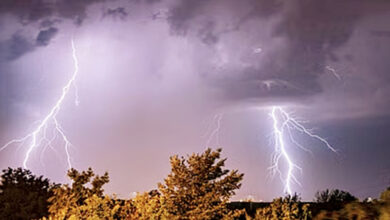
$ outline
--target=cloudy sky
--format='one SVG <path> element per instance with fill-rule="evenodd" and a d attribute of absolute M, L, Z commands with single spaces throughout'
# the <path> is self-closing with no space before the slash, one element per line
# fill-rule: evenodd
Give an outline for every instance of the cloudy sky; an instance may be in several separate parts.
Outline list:
<path fill-rule="evenodd" d="M 75 43 L 80 71 L 59 112 L 57 118 L 73 145 L 70 150 L 73 166 L 79 170 L 92 166 L 99 173 L 109 171 L 111 180 L 105 189 L 126 199 L 135 191 L 146 191 L 154 188 L 169 173 L 169 156 L 175 154 L 185 155 L 194 152 L 201 152 L 207 147 L 223 147 L 223 156 L 228 158 L 227 166 L 245 173 L 243 184 L 236 198 L 244 198 L 250 195 L 259 200 L 269 200 L 284 193 L 283 184 L 278 177 L 269 176 L 273 146 L 270 140 L 272 133 L 272 121 L 269 115 L 272 106 L 280 106 L 301 120 L 315 133 L 327 139 L 339 153 L 335 155 L 321 143 L 304 136 L 299 131 L 293 134 L 300 143 L 311 150 L 312 154 L 290 145 L 286 148 L 303 171 L 295 173 L 302 185 L 294 184 L 292 188 L 306 200 L 311 200 L 317 190 L 328 188 L 344 189 L 360 197 L 376 197 L 390 182 L 390 97 L 390 3 L 386 0 L 288 0 L 188 0 L 184 1 L 174 0 L 1 0 L 0 6 L 0 145 L 33 131 L 54 105 L 74 70 L 71 41 Z M 66 182 L 66 159 L 62 141 L 58 139 L 53 142 L 53 149 L 37 147 L 32 152 L 27 166 L 36 173 L 44 175 L 57 182 Z M 28 146 L 15 144 L 0 152 L 0 168 L 21 166 Z M 216 127 L 220 127 L 219 134 L 212 135 Z M 81 103 L 75 106 L 76 97 Z M 50 125 L 47 133 L 52 134 Z"/>

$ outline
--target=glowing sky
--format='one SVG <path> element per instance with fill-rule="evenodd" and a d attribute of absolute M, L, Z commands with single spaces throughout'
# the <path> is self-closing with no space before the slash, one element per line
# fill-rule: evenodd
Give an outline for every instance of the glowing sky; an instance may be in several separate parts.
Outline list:
<path fill-rule="evenodd" d="M 34 128 L 34 122 L 43 118 L 61 94 L 61 89 L 73 72 L 72 48 L 70 42 L 73 37 L 77 49 L 80 69 L 76 82 L 80 105 L 74 106 L 75 92 L 71 91 L 57 117 L 74 145 L 71 151 L 74 168 L 83 169 L 91 166 L 99 172 L 108 171 L 112 180 L 106 190 L 126 198 L 133 192 L 153 189 L 169 171 L 169 156 L 175 154 L 183 155 L 204 150 L 210 133 L 216 126 L 215 117 L 221 115 L 219 139 L 228 166 L 245 173 L 243 185 L 238 194 L 237 199 L 252 195 L 257 199 L 268 200 L 283 194 L 283 184 L 276 178 L 272 179 L 267 169 L 271 163 L 272 147 L 269 142 L 273 126 L 268 114 L 272 105 L 282 106 L 328 140 L 341 153 L 337 156 L 314 141 L 298 134 L 297 138 L 312 150 L 313 155 L 300 151 L 290 152 L 304 172 L 298 177 L 302 185 L 293 187 L 305 200 L 310 200 L 318 189 L 337 188 L 347 190 L 360 197 L 375 196 L 390 183 L 390 67 L 390 3 L 386 0 L 302 0 L 276 1 L 258 0 L 106 0 L 35 0 L 1 0 L 0 6 L 0 146 L 15 137 L 23 136 Z M 62 148 L 56 152 L 48 149 L 43 156 L 40 151 L 32 152 L 30 168 L 36 173 L 45 175 L 55 181 L 63 183 L 67 165 Z M 13 146 L 0 153 L 0 168 L 21 166 L 26 149 Z M 214 146 L 218 143 L 216 136 L 210 143 Z"/>

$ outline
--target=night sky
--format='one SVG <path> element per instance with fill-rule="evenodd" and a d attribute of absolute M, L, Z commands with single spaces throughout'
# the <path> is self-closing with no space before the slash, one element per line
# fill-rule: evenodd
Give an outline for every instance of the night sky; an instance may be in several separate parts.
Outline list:
<path fill-rule="evenodd" d="M 77 51 L 80 71 L 75 83 L 65 100 L 57 117 L 73 146 L 70 151 L 75 169 L 85 169 L 90 166 L 99 173 L 110 172 L 110 181 L 105 190 L 126 199 L 137 191 L 149 191 L 169 173 L 169 156 L 176 154 L 184 155 L 204 151 L 210 134 L 217 125 L 215 118 L 221 116 L 219 135 L 214 136 L 209 143 L 210 147 L 221 147 L 229 169 L 237 169 L 245 174 L 243 184 L 235 199 L 251 196 L 258 200 L 268 201 L 284 194 L 281 179 L 269 175 L 273 146 L 269 139 L 272 134 L 272 121 L 269 115 L 272 106 L 280 106 L 301 120 L 315 133 L 325 138 L 339 153 L 333 153 L 319 142 L 294 132 L 295 139 L 311 150 L 311 154 L 293 146 L 287 148 L 294 160 L 302 169 L 302 173 L 295 173 L 302 185 L 293 184 L 293 190 L 299 193 L 304 200 L 311 200 L 318 189 L 335 188 L 346 190 L 360 198 L 375 197 L 390 184 L 390 2 L 386 0 L 132 0 L 0 0 L 0 146 L 15 138 L 24 136 L 32 131 L 53 106 L 74 69 L 71 44 L 73 38 Z M 62 141 L 56 140 L 53 149 L 34 149 L 28 164 L 29 169 L 56 182 L 66 182 L 66 162 Z M 22 166 L 26 146 L 13 145 L 0 152 L 0 168 Z M 74 102 L 77 95 L 80 103 L 77 107 Z"/>

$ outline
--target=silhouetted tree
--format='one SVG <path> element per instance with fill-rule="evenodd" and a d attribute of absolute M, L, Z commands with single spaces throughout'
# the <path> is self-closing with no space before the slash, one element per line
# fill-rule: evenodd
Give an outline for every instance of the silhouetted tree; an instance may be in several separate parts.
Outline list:
<path fill-rule="evenodd" d="M 1 176 L 0 191 L 0 219 L 10 219 L 8 220 L 16 219 L 20 220 L 23 219 L 38 219 L 48 215 L 48 199 L 51 195 L 50 189 L 52 185 L 50 184 L 49 180 L 40 176 L 38 177 L 34 175 L 28 170 L 20 168 L 15 169 L 9 168 L 4 170 Z"/>
<path fill-rule="evenodd" d="M 357 201 L 353 201 L 344 205 L 344 207 L 339 210 L 333 211 L 329 211 L 323 210 L 313 219 L 316 220 L 367 220 L 371 220 L 378 219 L 378 213 L 375 207 L 375 205 L 370 205 L 368 206 L 364 204 Z"/>
<path fill-rule="evenodd" d="M 390 187 L 388 187 L 385 191 L 381 193 L 380 198 L 380 202 L 381 204 L 379 210 L 380 216 L 379 214 L 379 219 L 381 220 L 385 220 L 390 219 Z"/>
<path fill-rule="evenodd" d="M 390 219 L 390 188 L 384 191 L 381 195 L 379 200 L 375 200 L 363 202 L 358 202 L 357 200 L 344 204 L 342 208 L 338 210 L 322 210 L 313 220 L 347 220 L 351 219 L 356 220 L 376 220 L 374 219 L 382 220 L 386 220 Z"/>
<path fill-rule="evenodd" d="M 348 203 L 353 202 L 358 200 L 358 199 L 348 192 L 337 189 L 332 190 L 326 189 L 327 190 L 317 192 L 315 196 L 315 200 L 317 203 L 321 203 L 321 208 L 327 211 L 336 211 L 341 209 Z"/>
<path fill-rule="evenodd" d="M 254 220 L 306 220 L 311 219 L 311 213 L 309 209 L 309 204 L 303 204 L 297 194 L 293 195 L 294 196 L 289 195 L 283 198 L 281 197 L 273 200 L 273 202 L 267 207 L 257 209 L 254 219 L 247 215 L 246 218 L 249 220 L 253 219 Z"/>
<path fill-rule="evenodd" d="M 389 187 L 384 191 L 382 192 L 380 196 L 380 200 L 390 202 L 390 187 Z"/>
<path fill-rule="evenodd" d="M 315 196 L 315 201 L 319 203 L 347 203 L 352 202 L 358 200 L 357 198 L 348 192 L 336 189 L 334 190 L 325 189 L 327 190 L 317 192 Z"/>

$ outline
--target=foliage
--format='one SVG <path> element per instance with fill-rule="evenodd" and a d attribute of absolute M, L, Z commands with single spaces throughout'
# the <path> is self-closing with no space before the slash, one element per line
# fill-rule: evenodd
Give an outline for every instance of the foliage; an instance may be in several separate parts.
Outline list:
<path fill-rule="evenodd" d="M 362 202 L 354 201 L 346 204 L 339 210 L 335 210 L 331 211 L 327 210 L 323 210 L 313 219 L 318 220 L 347 220 L 351 219 L 358 220 L 386 220 L 390 219 L 390 190 L 389 188 L 381 194 L 379 201 L 375 200 L 371 202 Z"/>
<path fill-rule="evenodd" d="M 262 220 L 304 220 L 311 219 L 311 213 L 309 209 L 309 204 L 303 204 L 300 202 L 300 198 L 296 195 L 293 196 L 289 195 L 287 197 L 274 199 L 273 202 L 268 207 L 260 208 L 256 210 L 256 214 L 254 218 L 252 218 L 247 215 L 247 219 Z"/>
<path fill-rule="evenodd" d="M 161 199 L 161 197 L 157 190 L 153 190 L 148 193 L 144 193 L 138 194 L 137 195 L 133 200 L 132 198 L 132 211 L 130 215 L 130 219 L 137 219 L 141 220 L 154 219 L 158 219 L 162 218 Z"/>
<path fill-rule="evenodd" d="M 172 168 L 171 172 L 165 180 L 164 184 L 160 183 L 157 190 L 146 193 L 139 194 L 133 199 L 125 202 L 112 199 L 103 195 L 103 185 L 109 182 L 109 178 L 107 173 L 102 176 L 95 175 L 91 169 L 81 172 L 72 169 L 67 173 L 73 182 L 71 186 L 64 184 L 53 189 L 54 195 L 48 200 L 53 204 L 49 207 L 50 219 L 169 219 L 231 219 L 242 214 L 242 211 L 230 211 L 226 205 L 230 197 L 234 194 L 234 190 L 238 189 L 243 176 L 236 171 L 231 171 L 224 169 L 225 159 L 220 159 L 220 154 L 221 150 L 212 151 L 209 149 L 202 154 L 193 154 L 187 158 L 175 156 L 171 157 L 171 164 Z M 89 183 L 92 187 L 86 187 Z"/>
<path fill-rule="evenodd" d="M 103 185 L 109 182 L 108 172 L 101 176 L 95 175 L 90 167 L 87 171 L 79 172 L 74 169 L 68 170 L 68 176 L 73 182 L 71 186 L 64 184 L 53 189 L 53 195 L 48 201 L 52 203 L 49 208 L 50 215 L 49 219 L 112 219 L 120 217 L 122 210 L 120 202 L 107 196 L 103 196 Z M 91 188 L 87 187 L 86 184 L 90 184 Z"/>
<path fill-rule="evenodd" d="M 388 187 L 385 191 L 381 193 L 380 198 L 380 202 L 381 204 L 379 210 L 379 220 L 386 220 L 390 219 L 390 187 Z"/>
<path fill-rule="evenodd" d="M 371 207 L 355 201 L 347 204 L 341 209 L 340 210 L 332 211 L 323 210 L 313 219 L 318 220 L 346 220 L 350 219 L 359 220 L 368 220 L 377 219 L 376 217 L 377 215 L 376 210 Z"/>
<path fill-rule="evenodd" d="M 278 198 L 271 203 L 229 203 L 229 199 L 234 195 L 235 191 L 240 188 L 243 175 L 234 170 L 230 171 L 224 168 L 226 159 L 220 159 L 221 149 L 214 150 L 208 149 L 201 154 L 193 154 L 185 158 L 175 155 L 170 158 L 171 171 L 162 184 L 158 183 L 158 189 L 145 193 L 139 193 L 135 198 L 128 200 L 120 200 L 104 195 L 103 186 L 110 181 L 107 172 L 102 176 L 95 175 L 91 168 L 85 171 L 80 172 L 74 169 L 68 170 L 68 176 L 72 180 L 71 184 L 56 185 L 50 184 L 49 180 L 32 175 L 30 171 L 19 168 L 3 170 L 0 187 L 0 219 L 74 219 L 86 219 L 90 220 L 101 219 L 125 219 L 129 220 L 166 219 L 192 219 L 243 219 L 244 217 L 248 220 L 327 220 L 390 220 L 390 187 L 382 193 L 378 199 L 369 199 L 359 202 L 354 196 L 347 192 L 339 190 L 327 190 L 316 193 L 316 203 L 303 203 L 297 195 Z M 245 216 L 243 207 L 248 211 Z"/>
<path fill-rule="evenodd" d="M 214 151 L 207 149 L 203 154 L 193 154 L 187 158 L 182 157 L 180 158 L 176 155 L 170 158 L 171 168 L 171 172 L 163 183 L 159 183 L 158 187 L 161 195 L 157 195 L 162 209 L 158 212 L 162 217 L 170 219 L 231 219 L 235 216 L 241 215 L 242 211 L 230 211 L 226 205 L 229 199 L 234 193 L 235 190 L 240 188 L 243 174 L 239 174 L 236 170 L 230 171 L 223 168 L 225 164 L 226 159 L 220 159 L 221 148 Z"/>
<path fill-rule="evenodd" d="M 321 203 L 334 203 L 332 204 L 339 203 L 347 203 L 355 201 L 358 199 L 348 192 L 336 189 L 334 190 L 325 189 L 327 190 L 321 191 L 316 193 L 315 198 L 316 202 Z"/>
<path fill-rule="evenodd" d="M 48 203 L 47 199 L 51 196 L 50 189 L 52 185 L 50 184 L 49 180 L 40 176 L 38 177 L 34 175 L 28 170 L 20 168 L 15 169 L 9 168 L 4 170 L 1 176 L 0 193 L 0 219 L 37 219 L 47 215 L 48 211 L 47 207 Z"/>
<path fill-rule="evenodd" d="M 381 200 L 385 202 L 390 202 L 390 187 L 388 187 L 385 191 L 381 193 L 380 197 L 380 201 Z"/>

